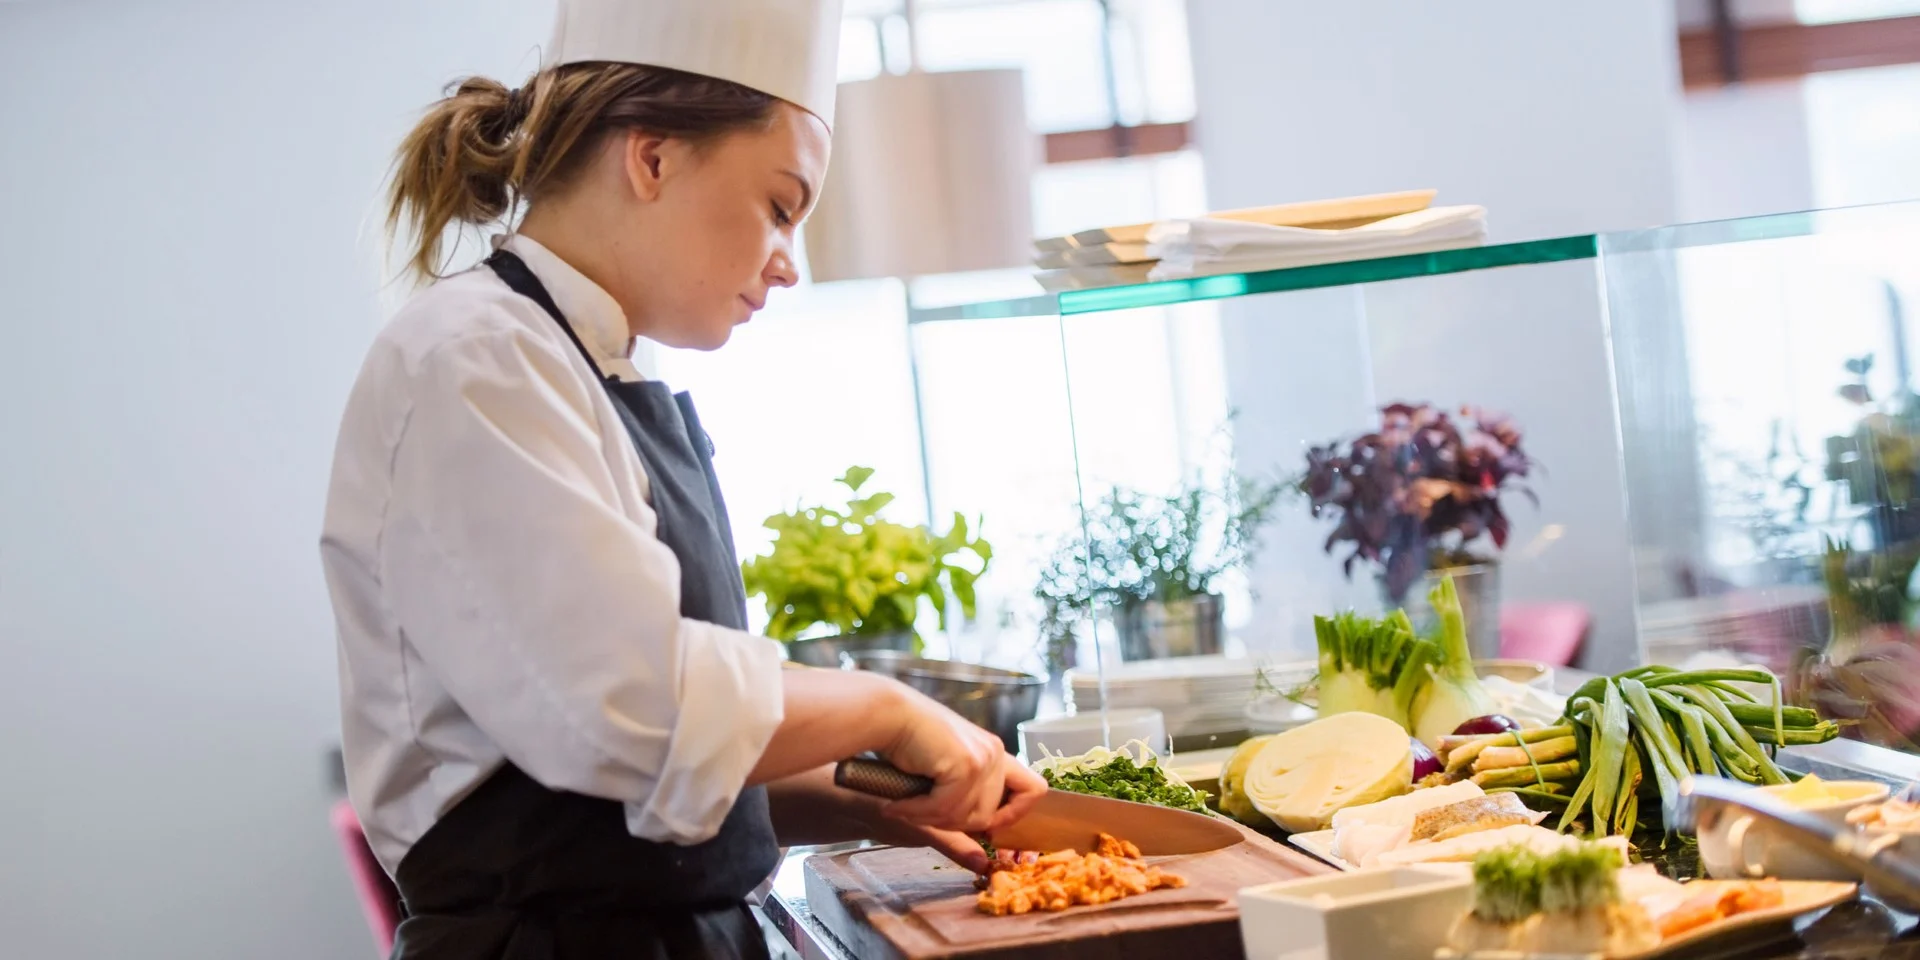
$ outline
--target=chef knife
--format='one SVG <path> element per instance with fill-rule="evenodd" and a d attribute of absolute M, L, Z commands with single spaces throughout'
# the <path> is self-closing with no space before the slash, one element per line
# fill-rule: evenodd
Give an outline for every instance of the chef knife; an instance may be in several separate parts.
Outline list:
<path fill-rule="evenodd" d="M 1228 847 L 1245 839 L 1239 829 L 1219 818 L 1171 808 L 1050 789 L 1024 818 L 991 834 L 988 839 L 999 849 L 1048 853 L 1072 849 L 1081 853 L 1093 852 L 1101 832 L 1134 843 L 1144 856 L 1166 856 L 1201 853 Z M 933 780 L 903 772 L 881 760 L 851 759 L 836 765 L 835 782 L 840 787 L 889 800 L 905 799 L 931 792 Z"/>

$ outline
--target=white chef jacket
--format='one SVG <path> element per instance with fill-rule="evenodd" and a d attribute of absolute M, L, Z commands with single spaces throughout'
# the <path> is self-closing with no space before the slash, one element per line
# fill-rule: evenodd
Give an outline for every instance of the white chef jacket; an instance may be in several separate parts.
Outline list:
<path fill-rule="evenodd" d="M 632 835 L 686 845 L 714 837 L 783 716 L 780 646 L 772 640 L 680 617 L 677 559 L 657 538 L 642 465 L 599 378 L 545 310 L 482 267 L 440 281 L 411 299 L 376 339 L 350 396 L 338 439 L 322 537 L 323 561 L 336 616 L 348 791 L 377 856 L 390 872 L 434 822 L 508 760 L 545 786 L 621 801 Z M 633 343 L 622 310 L 610 295 L 538 243 L 518 235 L 505 242 L 543 283 L 601 369 L 622 379 L 639 379 L 627 357 Z"/>

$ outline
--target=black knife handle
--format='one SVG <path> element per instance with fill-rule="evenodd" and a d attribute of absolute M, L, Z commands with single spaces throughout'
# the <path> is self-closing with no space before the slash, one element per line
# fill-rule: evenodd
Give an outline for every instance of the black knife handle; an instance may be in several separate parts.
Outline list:
<path fill-rule="evenodd" d="M 847 759 L 836 764 L 834 778 L 835 786 L 887 800 L 901 800 L 928 794 L 933 790 L 934 782 L 931 778 L 906 773 L 883 761 L 864 759 Z"/>

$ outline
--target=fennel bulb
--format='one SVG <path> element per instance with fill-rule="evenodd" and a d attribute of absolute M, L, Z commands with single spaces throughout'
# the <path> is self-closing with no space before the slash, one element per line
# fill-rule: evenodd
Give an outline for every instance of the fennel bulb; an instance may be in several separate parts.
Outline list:
<path fill-rule="evenodd" d="M 1426 666 L 1429 676 L 1412 701 L 1410 729 L 1413 735 L 1437 751 L 1441 740 L 1466 721 L 1498 712 L 1498 704 L 1483 687 L 1474 669 L 1466 632 L 1464 617 L 1452 577 L 1444 577 L 1430 595 L 1430 602 L 1440 621 L 1440 634 L 1434 642 L 1435 656 Z"/>

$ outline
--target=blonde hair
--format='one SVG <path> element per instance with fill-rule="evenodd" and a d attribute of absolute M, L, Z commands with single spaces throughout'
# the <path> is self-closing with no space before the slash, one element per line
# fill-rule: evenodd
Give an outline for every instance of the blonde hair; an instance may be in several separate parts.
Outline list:
<path fill-rule="evenodd" d="M 431 106 L 397 150 L 387 200 L 387 236 L 394 243 L 403 233 L 412 239 L 406 273 L 421 283 L 441 276 L 445 232 L 451 226 L 503 223 L 515 209 L 565 185 L 608 133 L 629 128 L 698 142 L 770 122 L 777 98 L 731 82 L 675 70 L 622 63 L 594 62 L 541 70 L 518 90 L 484 77 L 470 77 L 450 85 L 443 99 Z"/>

